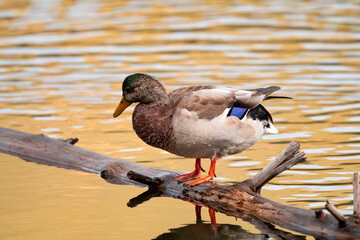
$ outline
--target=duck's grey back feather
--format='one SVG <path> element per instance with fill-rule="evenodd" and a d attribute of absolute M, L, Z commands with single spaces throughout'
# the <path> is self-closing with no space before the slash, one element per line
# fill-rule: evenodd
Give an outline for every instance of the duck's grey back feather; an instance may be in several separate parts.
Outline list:
<path fill-rule="evenodd" d="M 168 94 L 171 104 L 172 102 L 174 109 L 185 109 L 197 115 L 199 119 L 208 119 L 210 120 L 224 113 L 225 109 L 230 109 L 235 103 L 238 107 L 250 109 L 257 107 L 268 95 L 281 88 L 274 86 L 265 88 L 261 88 L 249 90 L 240 90 L 235 88 L 208 86 L 190 86 L 192 87 L 179 88 Z"/>

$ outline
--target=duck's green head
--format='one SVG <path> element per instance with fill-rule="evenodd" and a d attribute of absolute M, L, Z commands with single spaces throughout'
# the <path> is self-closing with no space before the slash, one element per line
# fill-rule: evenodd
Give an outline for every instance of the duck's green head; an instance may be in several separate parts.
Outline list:
<path fill-rule="evenodd" d="M 118 106 L 113 114 L 114 118 L 120 115 L 131 103 L 138 102 L 144 104 L 155 104 L 162 101 L 167 98 L 167 95 L 165 89 L 159 81 L 153 77 L 149 75 L 141 73 L 136 73 L 126 77 L 122 85 L 123 96 Z"/>
<path fill-rule="evenodd" d="M 131 87 L 133 83 L 138 82 L 136 81 L 141 80 L 141 78 L 151 77 L 145 74 L 140 73 L 136 73 L 131 75 L 130 75 L 125 78 L 122 85 L 122 89 L 124 90 L 126 88 L 127 89 Z"/>

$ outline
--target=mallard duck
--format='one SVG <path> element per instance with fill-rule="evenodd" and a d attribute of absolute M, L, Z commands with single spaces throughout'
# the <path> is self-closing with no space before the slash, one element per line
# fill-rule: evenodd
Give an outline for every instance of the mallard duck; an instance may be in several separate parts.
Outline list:
<path fill-rule="evenodd" d="M 272 124 L 273 120 L 269 112 L 260 103 L 264 100 L 278 97 L 268 96 L 281 88 L 277 86 L 246 90 L 241 90 L 229 87 L 207 86 L 192 86 L 179 88 L 167 94 L 165 88 L 155 77 L 141 73 L 136 73 L 126 77 L 122 85 L 123 96 L 112 117 L 117 118 L 131 103 L 139 103 L 134 109 L 132 117 L 133 128 L 138 136 L 147 144 L 187 158 L 196 158 L 194 171 L 173 178 L 181 182 L 190 179 L 196 179 L 185 183 L 189 185 L 196 185 L 207 182 L 215 177 L 215 167 L 217 158 L 242 152 L 260 140 L 266 132 L 277 133 L 277 129 Z M 210 158 L 211 162 L 208 176 L 200 178 L 201 172 L 205 170 L 201 167 L 201 158 Z"/>

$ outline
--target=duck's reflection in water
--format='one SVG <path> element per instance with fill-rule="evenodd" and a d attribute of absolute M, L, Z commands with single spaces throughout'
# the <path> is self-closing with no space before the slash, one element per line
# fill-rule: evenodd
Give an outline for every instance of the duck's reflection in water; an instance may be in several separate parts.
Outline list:
<path fill-rule="evenodd" d="M 275 239 L 298 240 L 303 240 L 307 238 L 304 236 L 298 235 L 275 228 L 275 226 L 269 223 L 263 222 L 262 220 L 245 217 L 241 219 L 254 225 L 261 233 L 258 234 L 249 232 L 238 225 L 224 224 L 218 224 L 216 221 L 215 211 L 201 204 L 197 203 L 178 197 L 176 198 L 190 203 L 195 206 L 195 210 L 196 224 L 191 224 L 175 229 L 169 229 L 169 232 L 162 234 L 154 239 L 169 239 L 173 240 L 182 239 L 186 240 L 195 239 L 199 240 L 206 239 L 251 239 Z M 128 205 L 130 207 L 135 207 L 140 204 L 151 199 L 151 198 L 164 196 L 163 191 L 158 188 L 149 188 L 148 190 L 136 197 L 129 200 Z M 210 219 L 210 223 L 205 222 L 202 220 L 201 211 L 203 207 L 208 209 Z"/>
<path fill-rule="evenodd" d="M 184 239 L 188 240 L 193 239 L 201 240 L 218 239 L 269 239 L 269 236 L 265 234 L 255 234 L 248 232 L 240 227 L 240 226 L 224 224 L 220 224 L 217 231 L 214 231 L 212 224 L 206 223 L 201 222 L 199 223 L 186 225 L 186 226 L 175 229 L 170 229 L 170 231 L 162 234 L 155 239 L 159 240 L 163 240 L 167 239 L 176 240 Z"/>
<path fill-rule="evenodd" d="M 169 229 L 169 232 L 162 234 L 154 239 L 159 240 L 183 240 L 187 240 L 194 239 L 198 240 L 227 239 L 245 239 L 249 240 L 272 239 L 300 240 L 306 239 L 306 236 L 294 235 L 294 234 L 277 229 L 271 224 L 265 223 L 259 220 L 253 219 L 242 219 L 256 225 L 254 226 L 262 232 L 258 234 L 249 232 L 245 230 L 239 225 L 223 224 L 217 224 L 215 218 L 215 211 L 209 208 L 211 223 L 206 223 L 201 220 L 201 206 L 195 206 L 196 216 L 196 224 L 189 224 L 185 226 L 179 228 L 173 229 Z"/>

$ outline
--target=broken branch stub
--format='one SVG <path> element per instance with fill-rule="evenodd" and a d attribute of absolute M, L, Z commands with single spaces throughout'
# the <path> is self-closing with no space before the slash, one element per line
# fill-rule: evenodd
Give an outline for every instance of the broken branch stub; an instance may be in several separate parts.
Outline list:
<path fill-rule="evenodd" d="M 325 206 L 325 207 L 335 218 L 338 222 L 339 226 L 339 228 L 342 228 L 346 226 L 346 219 L 334 205 L 328 200 L 327 199 Z"/>
<path fill-rule="evenodd" d="M 354 206 L 354 210 L 353 214 L 354 218 L 357 223 L 360 223 L 360 192 L 359 181 L 358 172 L 355 172 L 353 176 L 353 186 Z"/>
<path fill-rule="evenodd" d="M 248 189 L 255 194 L 260 194 L 261 188 L 267 183 L 284 171 L 289 169 L 293 166 L 297 164 L 306 160 L 306 154 L 303 152 L 299 153 L 300 144 L 292 140 L 288 146 L 273 160 L 265 167 L 261 171 L 251 178 L 242 182 L 242 183 L 237 184 Z"/>

